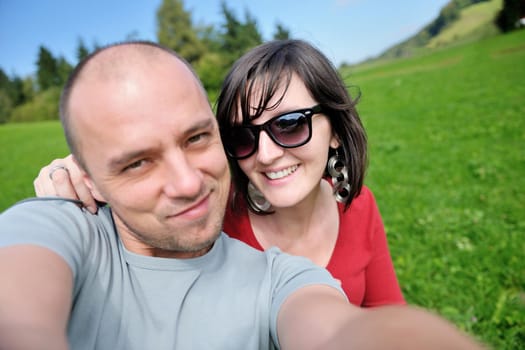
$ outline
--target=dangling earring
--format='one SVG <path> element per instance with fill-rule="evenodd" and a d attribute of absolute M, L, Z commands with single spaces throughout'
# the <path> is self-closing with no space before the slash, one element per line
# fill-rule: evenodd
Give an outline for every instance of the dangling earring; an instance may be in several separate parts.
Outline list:
<path fill-rule="evenodd" d="M 351 187 L 348 182 L 348 169 L 345 164 L 343 159 L 339 155 L 337 149 L 334 154 L 329 159 L 327 165 L 327 169 L 332 179 L 333 188 L 334 192 L 334 197 L 338 202 L 345 203 L 349 196 Z"/>
<path fill-rule="evenodd" d="M 261 192 L 253 185 L 251 181 L 248 184 L 247 192 L 248 196 L 248 199 L 251 205 L 256 209 L 263 212 L 266 212 L 271 206 L 270 202 L 268 202 Z"/>

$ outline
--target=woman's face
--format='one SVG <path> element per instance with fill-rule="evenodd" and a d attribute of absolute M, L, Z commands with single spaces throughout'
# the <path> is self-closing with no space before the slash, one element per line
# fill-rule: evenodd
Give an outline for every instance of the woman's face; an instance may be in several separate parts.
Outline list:
<path fill-rule="evenodd" d="M 296 148 L 284 148 L 276 144 L 265 131 L 260 131 L 258 147 L 255 153 L 246 159 L 238 160 L 239 166 L 252 182 L 272 205 L 275 210 L 282 208 L 289 208 L 309 200 L 313 200 L 320 189 L 320 183 L 326 166 L 329 147 L 337 148 L 339 144 L 333 135 L 328 117 L 320 113 L 312 116 L 312 136 L 310 141 L 304 145 Z M 259 125 L 278 115 L 302 109 L 310 108 L 318 104 L 312 97 L 301 79 L 294 74 L 280 104 L 275 109 L 263 112 L 261 116 L 253 120 L 252 124 Z M 275 105 L 278 99 L 283 93 L 285 87 L 281 87 L 268 104 L 270 106 Z M 251 100 L 258 101 L 257 97 Z"/>

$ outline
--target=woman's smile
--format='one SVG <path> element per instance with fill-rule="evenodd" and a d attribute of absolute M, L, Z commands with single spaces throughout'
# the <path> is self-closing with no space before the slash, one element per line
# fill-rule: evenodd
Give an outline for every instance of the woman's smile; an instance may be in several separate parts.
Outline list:
<path fill-rule="evenodd" d="M 273 180 L 279 179 L 288 176 L 296 171 L 298 167 L 298 165 L 294 165 L 287 168 L 281 170 L 264 172 L 265 176 L 270 179 Z"/>

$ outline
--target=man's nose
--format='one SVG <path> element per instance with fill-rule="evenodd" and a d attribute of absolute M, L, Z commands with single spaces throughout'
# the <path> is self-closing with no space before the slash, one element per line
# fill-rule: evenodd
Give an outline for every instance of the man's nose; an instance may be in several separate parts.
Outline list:
<path fill-rule="evenodd" d="M 203 177 L 202 176 L 202 172 L 196 167 L 192 163 L 184 153 L 179 151 L 174 154 L 167 156 L 165 162 L 165 166 L 164 193 L 170 197 L 179 197 L 190 198 L 198 196 L 202 188 Z"/>

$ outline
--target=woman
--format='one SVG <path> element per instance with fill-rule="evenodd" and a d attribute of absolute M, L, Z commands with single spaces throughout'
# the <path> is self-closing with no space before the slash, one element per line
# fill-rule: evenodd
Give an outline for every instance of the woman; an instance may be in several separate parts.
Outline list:
<path fill-rule="evenodd" d="M 343 289 L 353 304 L 366 307 L 405 303 L 396 278 L 381 218 L 373 195 L 363 184 L 367 160 L 366 135 L 352 100 L 336 69 L 321 52 L 306 42 L 297 40 L 270 41 L 251 50 L 235 63 L 224 82 L 217 103 L 217 116 L 225 149 L 230 161 L 233 183 L 231 196 L 224 223 L 224 232 L 258 249 L 266 249 L 274 245 L 291 254 L 306 256 L 319 265 L 326 267 L 342 284 Z M 66 190 L 57 190 L 62 184 L 52 185 L 51 181 L 63 181 L 68 172 L 61 172 L 61 176 L 52 176 L 56 161 L 41 171 L 35 185 L 37 195 L 59 195 L 76 196 L 69 185 Z M 79 184 L 78 172 L 69 160 L 68 169 L 73 183 Z M 85 197 L 86 189 L 79 185 L 74 185 L 78 195 L 85 203 L 93 200 Z"/>

